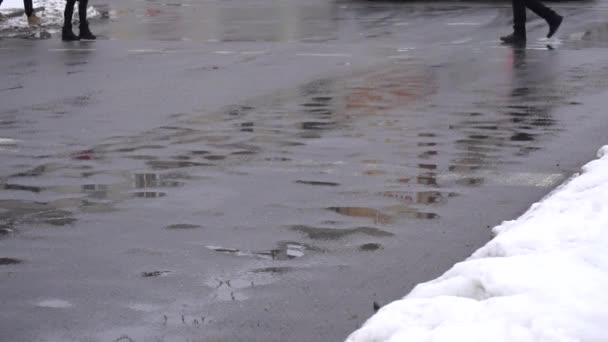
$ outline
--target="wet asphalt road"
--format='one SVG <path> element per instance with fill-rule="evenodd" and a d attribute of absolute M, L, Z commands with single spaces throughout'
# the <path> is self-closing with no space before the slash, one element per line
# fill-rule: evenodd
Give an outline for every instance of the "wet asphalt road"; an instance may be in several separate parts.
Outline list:
<path fill-rule="evenodd" d="M 0 137 L 16 140 L 0 143 L 0 341 L 341 341 L 373 313 L 372 302 L 385 303 L 405 295 L 415 283 L 435 278 L 491 238 L 490 227 L 517 216 L 588 161 L 606 140 L 605 98 L 607 88 L 608 5 L 601 2 L 558 3 L 554 7 L 568 18 L 556 40 L 539 40 L 546 32 L 542 22 L 531 16 L 527 49 L 498 46 L 496 37 L 509 31 L 510 7 L 503 3 L 405 3 L 330 1 L 190 1 L 179 5 L 160 1 L 95 3 L 110 12 L 112 19 L 98 19 L 92 25 L 100 35 L 100 41 L 63 44 L 57 39 L 0 39 Z"/>

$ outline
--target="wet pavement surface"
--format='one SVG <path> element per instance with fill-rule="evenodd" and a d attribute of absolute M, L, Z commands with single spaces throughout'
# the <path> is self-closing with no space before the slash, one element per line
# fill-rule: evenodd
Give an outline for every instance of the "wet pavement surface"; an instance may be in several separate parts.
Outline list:
<path fill-rule="evenodd" d="M 542 40 L 546 27 L 535 17 L 530 23 L 527 49 L 498 46 L 496 37 L 509 31 L 510 6 L 503 3 L 418 3 L 338 1 L 280 2 L 257 0 L 252 2 L 208 1 L 175 3 L 159 1 L 92 1 L 106 14 L 93 22 L 100 41 L 63 44 L 56 36 L 16 30 L 0 30 L 0 159 L 0 341 L 341 341 L 373 313 L 373 302 L 385 303 L 405 295 L 416 283 L 436 277 L 491 239 L 490 227 L 517 216 L 587 162 L 606 140 L 605 96 L 607 92 L 608 4 L 593 2 L 553 4 L 567 19 L 556 40 Z"/>

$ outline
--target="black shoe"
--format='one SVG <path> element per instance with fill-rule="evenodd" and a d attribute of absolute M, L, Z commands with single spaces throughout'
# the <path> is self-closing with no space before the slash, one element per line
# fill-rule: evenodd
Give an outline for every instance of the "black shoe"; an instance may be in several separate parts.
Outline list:
<path fill-rule="evenodd" d="M 504 44 L 519 45 L 525 45 L 526 43 L 526 38 L 525 34 L 516 34 L 514 33 L 507 36 L 500 37 L 500 39 Z"/>
<path fill-rule="evenodd" d="M 548 20 L 549 27 L 549 31 L 547 35 L 547 39 L 553 36 L 560 26 L 563 20 L 563 17 L 557 14 L 552 18 L 553 19 Z"/>
<path fill-rule="evenodd" d="M 64 26 L 62 30 L 62 40 L 65 41 L 78 41 L 79 39 L 79 37 L 73 33 L 73 32 L 71 27 L 66 27 Z"/>
<path fill-rule="evenodd" d="M 96 40 L 97 37 L 90 31 L 89 26 L 87 22 L 83 23 L 80 26 L 79 38 L 82 40 Z"/>

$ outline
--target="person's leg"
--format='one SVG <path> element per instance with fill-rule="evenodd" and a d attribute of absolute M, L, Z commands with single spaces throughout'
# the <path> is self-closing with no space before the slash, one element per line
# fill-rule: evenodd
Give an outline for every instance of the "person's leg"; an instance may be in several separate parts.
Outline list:
<path fill-rule="evenodd" d="M 79 4 L 79 8 L 78 6 L 79 12 L 79 19 L 80 23 L 87 22 L 87 14 L 88 0 L 78 0 Z"/>
<path fill-rule="evenodd" d="M 34 13 L 33 7 L 32 0 L 24 0 L 24 8 L 26 16 L 29 17 L 33 15 Z"/>
<path fill-rule="evenodd" d="M 525 6 L 537 15 L 547 21 L 549 28 L 548 38 L 552 36 L 557 30 L 561 24 L 563 18 L 551 9 L 543 4 L 537 0 L 522 0 L 525 2 Z"/>
<path fill-rule="evenodd" d="M 79 35 L 80 39 L 89 40 L 95 40 L 96 36 L 91 33 L 87 19 L 87 14 L 88 0 L 79 0 L 79 12 L 80 30 Z"/>
<path fill-rule="evenodd" d="M 32 27 L 41 25 L 41 21 L 39 17 L 34 13 L 34 9 L 33 7 L 32 0 L 24 0 L 24 8 L 27 19 L 29 26 L 33 26 Z"/>
<path fill-rule="evenodd" d="M 522 44 L 526 42 L 526 6 L 524 0 L 512 0 L 513 20 L 513 34 L 499 38 L 505 43 L 510 44 Z"/>
<path fill-rule="evenodd" d="M 527 19 L 526 10 L 525 0 L 512 0 L 513 14 L 513 24 L 514 34 L 526 37 L 526 23 Z"/>
<path fill-rule="evenodd" d="M 76 0 L 67 0 L 64 12 L 64 23 L 62 31 L 62 40 L 67 41 L 72 41 L 80 39 L 73 33 L 72 28 L 73 12 Z"/>

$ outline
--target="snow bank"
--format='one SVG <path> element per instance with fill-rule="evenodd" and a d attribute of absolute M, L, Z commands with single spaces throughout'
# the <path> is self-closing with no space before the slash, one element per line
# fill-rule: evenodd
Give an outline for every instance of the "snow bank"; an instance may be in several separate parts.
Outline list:
<path fill-rule="evenodd" d="M 23 9 L 23 0 L 4 0 L 2 4 L 1 6 L 0 4 L 0 9 L 4 10 L 5 9 Z"/>
<path fill-rule="evenodd" d="M 497 236 L 465 261 L 457 264 L 439 278 L 416 286 L 407 296 L 384 307 L 360 328 L 348 337 L 347 342 L 387 342 L 444 341 L 489 342 L 512 341 L 516 342 L 539 341 L 608 341 L 608 222 L 608 145 L 598 151 L 598 158 L 584 166 L 581 174 L 570 180 L 540 202 L 535 204 L 518 220 L 505 222 L 493 230 Z"/>
<path fill-rule="evenodd" d="M 34 0 L 33 2 L 34 8 L 44 7 L 44 11 L 38 12 L 36 13 L 41 17 L 43 26 L 54 25 L 59 25 L 63 23 L 63 13 L 66 1 L 64 0 Z M 0 13 L 5 14 L 6 15 L 15 11 L 24 9 L 23 0 L 4 0 L 0 8 Z M 12 18 L 0 23 L 0 29 L 5 28 L 14 28 L 27 27 L 28 25 L 24 15 Z M 89 5 L 87 12 L 88 18 L 92 19 L 100 16 L 100 13 L 93 7 Z M 78 5 L 75 5 L 74 18 L 78 18 Z"/>

